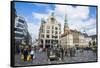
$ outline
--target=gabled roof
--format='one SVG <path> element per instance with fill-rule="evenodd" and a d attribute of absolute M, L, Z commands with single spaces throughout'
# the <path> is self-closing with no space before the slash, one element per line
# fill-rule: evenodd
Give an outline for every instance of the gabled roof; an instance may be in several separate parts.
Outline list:
<path fill-rule="evenodd" d="M 97 38 L 97 35 L 91 35 L 88 37 L 91 37 L 93 39 Z"/>

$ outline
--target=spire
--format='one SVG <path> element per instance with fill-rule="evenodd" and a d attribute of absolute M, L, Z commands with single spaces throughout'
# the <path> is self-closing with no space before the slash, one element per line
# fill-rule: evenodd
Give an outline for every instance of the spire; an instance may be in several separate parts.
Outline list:
<path fill-rule="evenodd" d="M 67 18 L 67 14 L 65 14 L 65 18 L 64 23 L 65 21 L 64 26 L 64 28 L 68 28 L 68 24 L 67 21 L 68 23 Z"/>
<path fill-rule="evenodd" d="M 84 28 L 83 32 L 85 35 L 86 32 Z"/>
<path fill-rule="evenodd" d="M 54 16 L 54 12 L 53 13 L 52 11 L 51 16 Z"/>
<path fill-rule="evenodd" d="M 67 14 L 65 14 L 65 23 L 67 23 Z"/>

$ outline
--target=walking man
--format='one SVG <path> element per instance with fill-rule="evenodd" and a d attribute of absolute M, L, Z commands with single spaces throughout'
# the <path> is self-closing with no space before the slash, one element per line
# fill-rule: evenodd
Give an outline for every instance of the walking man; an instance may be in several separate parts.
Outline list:
<path fill-rule="evenodd" d="M 24 61 L 27 61 L 28 51 L 25 47 L 24 52 Z"/>

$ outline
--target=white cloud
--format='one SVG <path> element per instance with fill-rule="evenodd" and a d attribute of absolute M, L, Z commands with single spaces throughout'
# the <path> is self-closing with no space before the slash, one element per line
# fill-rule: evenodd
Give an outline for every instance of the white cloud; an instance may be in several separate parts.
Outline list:
<path fill-rule="evenodd" d="M 38 39 L 39 26 L 40 25 L 37 25 L 33 23 L 27 23 L 28 25 L 28 30 L 32 37 L 32 41 L 35 41 L 33 40 Z"/>
<path fill-rule="evenodd" d="M 96 28 L 94 28 L 89 30 L 86 32 L 90 35 L 92 35 L 96 34 Z"/>
<path fill-rule="evenodd" d="M 89 35 L 91 33 L 87 30 L 90 30 L 94 28 L 92 27 L 96 28 L 94 27 L 96 24 L 96 19 L 92 18 L 89 18 L 89 11 L 90 13 L 89 8 L 88 6 L 76 6 L 74 7 L 69 5 L 65 6 L 67 5 L 56 5 L 55 12 L 58 19 L 58 21 L 60 21 L 62 25 L 62 32 L 63 30 L 64 22 L 64 18 L 65 14 L 67 14 L 69 27 L 72 29 L 76 29 L 80 31 L 82 30 L 86 30 Z"/>
<path fill-rule="evenodd" d="M 32 14 L 33 18 L 34 20 L 34 18 L 40 20 L 42 19 L 40 18 L 45 18 L 45 20 L 48 16 L 48 14 L 44 14 L 38 13 L 33 12 Z"/>
<path fill-rule="evenodd" d="M 67 14 L 69 19 L 79 19 L 77 20 L 83 19 L 87 19 L 89 14 L 89 7 L 85 6 L 78 6 L 74 7 L 69 5 L 65 6 L 67 5 L 56 5 L 55 11 L 59 16 L 60 14 L 63 15 L 66 13 Z"/>
<path fill-rule="evenodd" d="M 72 21 L 74 20 L 70 21 L 74 23 L 72 24 L 77 27 L 75 28 L 79 30 L 84 29 L 88 29 L 96 25 L 96 20 L 91 18 L 85 21 L 80 20 Z M 71 25 L 71 27 L 72 27 L 72 26 Z"/>
<path fill-rule="evenodd" d="M 46 12 L 47 10 L 47 14 L 38 13 L 34 12 L 32 14 L 34 20 L 38 19 L 37 20 L 39 21 L 35 22 L 39 24 L 35 24 L 34 22 L 32 23 L 28 23 L 29 29 L 30 33 L 31 32 L 33 39 L 36 39 L 38 37 L 38 33 L 41 22 L 41 19 L 42 17 L 46 19 L 44 20 L 47 20 L 47 17 L 51 14 L 49 13 L 54 12 L 56 17 L 59 23 L 60 22 L 62 26 L 62 31 L 63 33 L 64 22 L 64 18 L 66 13 L 68 17 L 68 23 L 70 28 L 73 29 L 82 30 L 80 29 L 85 29 L 86 31 L 89 35 L 92 34 L 96 34 L 96 30 L 95 29 L 97 28 L 93 27 L 95 28 L 91 28 L 95 25 L 96 25 L 96 20 L 92 18 L 89 18 L 89 7 L 85 6 L 78 6 L 74 7 L 69 5 L 65 6 L 67 5 L 55 5 L 55 10 L 47 9 Z M 45 4 L 44 6 L 46 6 Z M 86 21 L 83 21 L 84 20 Z"/>

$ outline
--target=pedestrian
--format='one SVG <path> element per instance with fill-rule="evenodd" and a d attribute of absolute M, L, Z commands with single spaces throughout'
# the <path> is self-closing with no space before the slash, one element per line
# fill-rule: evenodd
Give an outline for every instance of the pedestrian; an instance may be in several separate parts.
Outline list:
<path fill-rule="evenodd" d="M 36 53 L 36 46 L 34 46 L 34 50 Z"/>
<path fill-rule="evenodd" d="M 64 52 L 63 48 L 60 48 L 61 52 L 61 57 L 63 61 L 63 56 Z"/>
<path fill-rule="evenodd" d="M 16 54 L 19 55 L 20 51 L 20 49 L 17 45 L 16 47 Z"/>
<path fill-rule="evenodd" d="M 49 60 L 50 50 L 52 49 L 48 48 L 47 51 L 47 56 Z"/>
<path fill-rule="evenodd" d="M 80 51 L 80 53 L 83 53 L 83 48 L 81 48 Z"/>
<path fill-rule="evenodd" d="M 31 59 L 32 61 L 35 57 L 35 53 L 33 49 L 30 51 Z"/>
<path fill-rule="evenodd" d="M 75 48 L 72 48 L 72 57 L 76 56 L 75 55 Z"/>
<path fill-rule="evenodd" d="M 72 57 L 72 48 L 70 48 L 70 57 Z"/>
<path fill-rule="evenodd" d="M 67 48 L 67 56 L 70 57 L 70 48 Z"/>
<path fill-rule="evenodd" d="M 66 48 L 65 51 L 65 56 L 69 56 L 66 54 L 68 53 Z"/>
<path fill-rule="evenodd" d="M 27 61 L 28 51 L 25 47 L 24 52 L 24 61 Z"/>

